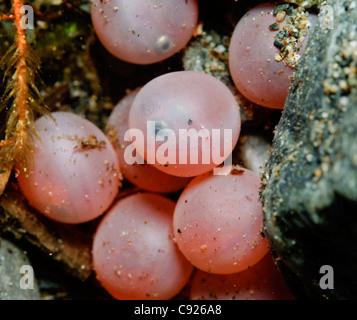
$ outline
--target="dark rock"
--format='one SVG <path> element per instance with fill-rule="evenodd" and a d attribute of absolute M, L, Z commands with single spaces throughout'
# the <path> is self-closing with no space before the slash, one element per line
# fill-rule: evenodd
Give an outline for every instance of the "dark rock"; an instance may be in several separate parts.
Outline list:
<path fill-rule="evenodd" d="M 40 300 L 41 297 L 38 285 L 34 273 L 32 273 L 33 277 L 32 279 L 26 278 L 30 275 L 29 271 L 31 267 L 33 272 L 32 266 L 28 258 L 22 249 L 21 249 L 11 242 L 5 239 L 0 239 L 0 300 Z M 23 284 L 21 288 L 21 279 L 23 276 Z M 20 268 L 25 265 L 26 271 Z"/>
<path fill-rule="evenodd" d="M 49 219 L 30 207 L 23 195 L 17 190 L 13 188 L 11 183 L 9 183 L 7 190 L 0 198 L 0 231 L 4 234 L 12 236 L 16 239 L 25 241 L 40 249 L 44 253 L 50 256 L 64 267 L 62 268 L 72 275 L 82 280 L 88 279 L 93 272 L 91 250 L 92 236 L 97 220 L 89 223 L 78 226 L 58 223 Z"/>
<path fill-rule="evenodd" d="M 303 298 L 357 299 L 357 251 L 355 247 L 357 240 L 357 77 L 357 0 L 342 1 L 336 0 L 327 2 L 331 7 L 334 18 L 333 28 L 326 28 L 322 24 L 316 27 L 312 33 L 309 43 L 296 72 L 295 78 L 273 141 L 273 150 L 267 165 L 262 190 L 265 231 L 281 269 L 296 295 Z M 324 289 L 320 288 L 320 267 L 330 265 L 334 272 L 334 289 Z"/>

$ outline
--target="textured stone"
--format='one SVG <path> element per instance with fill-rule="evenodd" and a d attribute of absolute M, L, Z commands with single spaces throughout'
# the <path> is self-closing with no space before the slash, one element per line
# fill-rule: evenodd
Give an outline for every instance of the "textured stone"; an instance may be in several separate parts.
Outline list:
<path fill-rule="evenodd" d="M 320 7 L 326 4 L 327 1 L 325 0 L 285 0 L 285 2 L 286 2 L 299 5 L 307 8 L 316 7 Z"/>
<path fill-rule="evenodd" d="M 83 280 L 87 279 L 92 274 L 91 247 L 91 236 L 92 228 L 86 232 L 76 225 L 58 223 L 47 218 L 30 207 L 23 195 L 17 190 L 12 189 L 11 182 L 5 193 L 0 198 L 0 229 L 3 234 L 9 234 L 19 240 L 23 240 L 35 246 L 61 264 L 65 270 L 74 276 Z"/>
<path fill-rule="evenodd" d="M 8 240 L 0 238 L 0 300 L 37 300 L 41 299 L 39 288 L 34 275 L 33 288 L 21 288 L 20 282 L 22 277 L 25 277 L 24 282 L 25 286 L 30 284 L 32 282 L 25 280 L 27 277 L 27 271 L 22 273 L 21 266 L 27 266 L 32 267 L 30 262 L 24 251 Z"/>
<path fill-rule="evenodd" d="M 262 190 L 265 231 L 282 270 L 297 295 L 301 297 L 336 299 L 357 299 L 357 253 L 355 246 L 357 239 L 357 67 L 357 0 L 336 0 L 326 2 L 333 8 L 334 24 L 331 28 L 317 26 L 313 32 L 298 69 L 273 141 L 273 150 L 267 165 Z M 330 265 L 334 271 L 334 289 L 321 290 L 319 282 L 322 276 L 319 271 L 322 265 Z"/>

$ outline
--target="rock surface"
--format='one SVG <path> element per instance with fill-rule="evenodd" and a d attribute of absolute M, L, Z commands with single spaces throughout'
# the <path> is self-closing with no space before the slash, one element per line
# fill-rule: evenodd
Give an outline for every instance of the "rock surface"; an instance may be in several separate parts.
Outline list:
<path fill-rule="evenodd" d="M 285 0 L 285 2 L 286 2 L 299 5 L 307 8 L 316 7 L 321 7 L 321 6 L 326 4 L 327 1 L 325 0 Z"/>
<path fill-rule="evenodd" d="M 274 137 L 273 150 L 267 165 L 262 188 L 262 200 L 264 208 L 265 231 L 281 269 L 296 295 L 303 298 L 350 299 L 357 299 L 357 253 L 355 246 L 357 239 L 357 76 L 357 0 L 336 0 L 326 2 L 333 8 L 334 25 L 328 29 L 321 24 L 313 31 L 307 48 L 295 75 L 295 79 Z M 333 289 L 321 289 L 320 280 L 325 275 L 320 273 L 320 268 L 326 264 L 333 268 Z"/>
<path fill-rule="evenodd" d="M 40 300 L 41 297 L 38 285 L 33 273 L 33 282 L 29 278 L 31 275 L 29 271 L 32 266 L 24 251 L 8 240 L 0 238 L 0 300 Z M 25 266 L 26 269 L 22 270 L 21 266 Z M 33 288 L 31 288 L 31 283 L 33 283 Z M 21 289 L 21 282 L 23 287 Z"/>

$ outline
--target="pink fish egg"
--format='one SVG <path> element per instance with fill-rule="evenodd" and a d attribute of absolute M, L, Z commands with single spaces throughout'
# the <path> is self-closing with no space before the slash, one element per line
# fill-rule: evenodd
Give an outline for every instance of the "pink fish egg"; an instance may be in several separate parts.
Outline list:
<path fill-rule="evenodd" d="M 268 252 L 268 242 L 262 235 L 263 225 L 262 207 L 259 198 L 260 177 L 255 173 L 235 166 L 229 174 L 225 176 L 221 175 L 205 174 L 194 178 L 183 191 L 176 205 L 173 222 L 175 238 L 180 250 L 193 265 L 206 272 L 218 274 L 228 274 L 242 271 L 254 265 Z"/>
<path fill-rule="evenodd" d="M 241 123 L 239 107 L 233 95 L 225 85 L 214 77 L 204 73 L 189 71 L 181 71 L 164 74 L 150 81 L 140 90 L 135 98 L 129 113 L 129 127 L 132 131 L 133 143 L 137 152 L 150 164 L 154 164 L 156 168 L 168 174 L 184 177 L 192 177 L 209 171 L 220 164 L 229 157 L 238 140 Z"/>
<path fill-rule="evenodd" d="M 95 234 L 93 245 L 93 263 L 97 278 L 105 289 L 116 299 L 127 300 L 144 300 L 169 299 L 178 294 L 187 282 L 193 270 L 193 266 L 185 259 L 178 249 L 173 239 L 172 224 L 172 219 L 175 203 L 161 195 L 146 193 L 140 193 L 125 198 L 117 202 L 103 218 Z"/>
<path fill-rule="evenodd" d="M 128 94 L 120 100 L 113 110 L 108 120 L 106 131 L 112 141 L 118 156 L 121 170 L 124 177 L 133 184 L 142 189 L 147 191 L 161 193 L 169 193 L 176 192 L 184 188 L 191 179 L 173 176 L 165 173 L 146 163 L 141 157 L 137 163 L 128 163 L 125 158 L 125 153 L 128 147 L 132 143 L 129 141 L 125 141 L 125 134 L 129 128 L 128 125 L 128 120 L 130 108 L 137 94 L 139 89 L 136 89 Z"/>
<path fill-rule="evenodd" d="M 94 28 L 99 39 L 105 48 L 112 54 L 120 59 L 131 63 L 144 65 L 159 62 L 175 54 L 185 46 L 192 36 L 196 28 L 198 17 L 198 7 L 197 0 L 188 0 L 184 1 L 170 0 L 117 0 L 107 1 L 93 0 L 91 3 L 91 15 Z"/>
<path fill-rule="evenodd" d="M 269 253 L 252 267 L 244 271 L 227 275 L 220 275 L 212 274 L 199 270 L 195 274 L 192 281 L 190 296 L 191 300 L 292 300 L 294 297 L 285 282 L 282 276 L 275 266 L 274 261 Z"/>
<path fill-rule="evenodd" d="M 115 151 L 110 142 L 102 131 L 89 121 L 79 116 L 69 112 L 53 112 L 54 122 L 51 118 L 42 117 L 35 121 L 34 125 L 41 140 L 34 138 L 33 145 L 33 166 L 26 172 L 18 167 L 18 184 L 31 205 L 46 216 L 56 221 L 73 224 L 87 222 L 100 216 L 111 204 L 118 192 L 120 184 L 118 176 L 119 164 Z"/>
<path fill-rule="evenodd" d="M 308 36 L 316 21 L 316 15 L 300 13 L 296 11 L 294 15 L 290 16 L 287 12 L 291 14 L 290 10 L 280 11 L 280 13 L 273 14 L 274 10 L 278 5 L 275 3 L 265 3 L 257 6 L 247 12 L 239 21 L 236 26 L 232 36 L 229 48 L 229 68 L 234 82 L 239 91 L 250 100 L 255 103 L 265 107 L 283 109 L 289 90 L 291 80 L 296 64 L 304 50 L 308 40 Z"/>

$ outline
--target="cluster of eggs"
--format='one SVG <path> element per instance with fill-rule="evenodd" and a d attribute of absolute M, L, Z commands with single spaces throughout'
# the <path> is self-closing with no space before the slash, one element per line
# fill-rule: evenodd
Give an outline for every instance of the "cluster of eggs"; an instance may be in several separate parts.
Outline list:
<path fill-rule="evenodd" d="M 204 73 L 180 70 L 162 75 L 126 95 L 113 110 L 104 133 L 87 120 L 68 112 L 54 112 L 51 119 L 42 117 L 34 122 L 39 138 L 33 140 L 33 165 L 26 171 L 18 167 L 18 180 L 20 187 L 32 206 L 50 218 L 63 223 L 83 223 L 104 215 L 93 238 L 93 264 L 98 279 L 106 290 L 116 299 L 170 299 L 180 292 L 192 275 L 193 270 L 197 270 L 192 283 L 191 298 L 283 299 L 291 297 L 270 256 L 267 242 L 263 234 L 262 208 L 259 198 L 260 179 L 257 174 L 244 168 L 232 165 L 218 174 L 213 171 L 229 157 L 239 138 L 241 124 L 239 107 L 231 91 L 217 79 Z M 147 64 L 159 62 L 175 54 L 187 44 L 196 29 L 198 17 L 198 0 L 150 0 L 93 0 L 91 6 L 92 21 L 99 40 L 117 58 L 136 64 Z M 277 18 L 273 11 L 276 5 L 264 4 L 248 12 L 238 23 L 230 45 L 230 71 L 238 89 L 253 101 L 265 106 L 281 108 L 286 97 L 291 68 L 270 58 L 277 51 L 273 44 L 276 31 L 271 26 Z M 115 201 L 121 183 L 122 176 L 143 191 Z M 182 132 L 202 132 L 202 135 L 181 145 Z M 176 202 L 164 195 L 172 192 L 182 192 Z M 219 134 L 217 140 L 212 136 L 215 129 Z M 217 153 L 219 161 L 213 157 Z"/>

